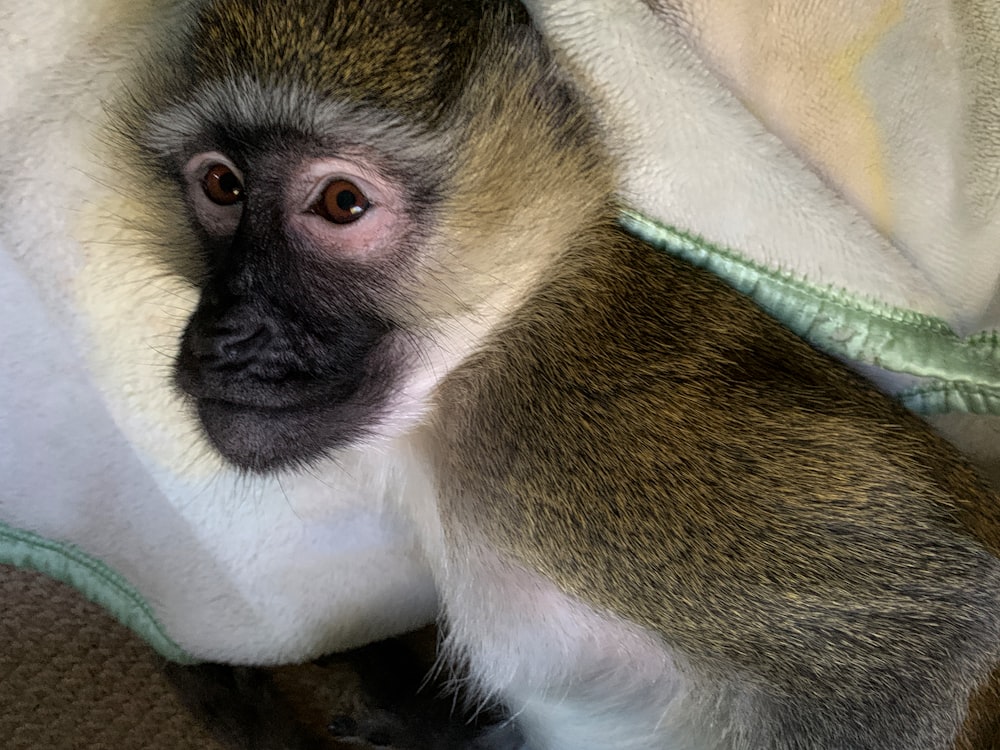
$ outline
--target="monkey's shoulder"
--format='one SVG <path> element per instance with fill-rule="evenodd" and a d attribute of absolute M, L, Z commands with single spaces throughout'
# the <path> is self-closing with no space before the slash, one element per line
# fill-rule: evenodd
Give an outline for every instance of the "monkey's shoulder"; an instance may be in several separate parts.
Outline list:
<path fill-rule="evenodd" d="M 833 360 L 814 350 L 716 278 L 611 232 L 609 252 L 584 248 L 536 291 L 489 345 L 441 386 L 439 417 L 445 516 L 480 528 L 496 546 L 585 600 L 692 645 L 707 640 L 735 659 L 749 641 L 768 651 L 802 647 L 801 633 L 842 626 L 849 633 L 849 617 L 870 618 L 883 608 L 925 619 L 929 629 L 947 627 L 959 610 L 986 630 L 996 630 L 1000 565 L 980 542 L 995 546 L 998 504 L 957 454 L 918 421 Z M 907 648 L 887 649 L 885 659 L 907 661 Z"/>
<path fill-rule="evenodd" d="M 714 474 L 717 493 L 745 497 L 747 487 L 798 496 L 842 490 L 846 495 L 863 492 L 973 495 L 981 499 L 987 493 L 958 453 L 917 418 L 838 361 L 815 349 L 712 274 L 670 257 L 613 227 L 596 233 L 599 244 L 574 248 L 480 350 L 441 384 L 439 422 L 462 415 L 444 432 L 491 445 L 494 470 L 516 474 L 519 456 L 530 468 L 611 481 L 635 479 L 643 486 L 670 487 L 670 476 L 705 479 Z"/>

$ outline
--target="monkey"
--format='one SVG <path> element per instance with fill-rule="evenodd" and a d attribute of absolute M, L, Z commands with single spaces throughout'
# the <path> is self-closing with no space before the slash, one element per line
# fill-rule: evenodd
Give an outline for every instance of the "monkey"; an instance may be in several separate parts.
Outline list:
<path fill-rule="evenodd" d="M 443 655 L 481 702 L 502 705 L 510 714 L 509 731 L 491 731 L 490 747 L 541 750 L 933 750 L 967 746 L 993 718 L 986 696 L 1000 657 L 1000 514 L 997 497 L 948 443 L 844 365 L 808 345 L 716 277 L 630 235 L 620 225 L 615 161 L 571 70 L 548 46 L 516 0 L 199 0 L 171 48 L 149 62 L 121 112 L 121 126 L 162 233 L 157 243 L 189 258 L 200 297 L 178 340 L 174 377 L 215 449 L 247 473 L 298 471 L 322 460 L 359 456 L 405 481 L 398 501 L 421 537 L 440 593 Z"/>

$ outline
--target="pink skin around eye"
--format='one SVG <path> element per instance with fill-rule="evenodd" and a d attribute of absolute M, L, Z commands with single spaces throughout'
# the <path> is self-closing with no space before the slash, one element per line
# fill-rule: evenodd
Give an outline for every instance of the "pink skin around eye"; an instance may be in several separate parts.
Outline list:
<path fill-rule="evenodd" d="M 205 152 L 197 155 L 190 159 L 185 166 L 183 172 L 187 185 L 188 195 L 198 221 L 208 234 L 223 237 L 235 233 L 239 223 L 243 208 L 242 200 L 228 205 L 221 205 L 213 201 L 206 195 L 203 183 L 206 174 L 217 165 L 228 167 L 239 182 L 243 183 L 243 176 L 227 157 L 217 152 Z"/>
<path fill-rule="evenodd" d="M 291 180 L 286 206 L 292 230 L 302 233 L 319 252 L 360 259 L 381 257 L 392 252 L 403 232 L 405 214 L 402 193 L 397 184 L 386 178 L 360 160 L 324 158 L 306 162 L 300 172 Z M 335 223 L 312 211 L 327 186 L 339 180 L 344 180 L 354 185 L 364 194 L 370 205 L 354 222 L 341 224 Z"/>

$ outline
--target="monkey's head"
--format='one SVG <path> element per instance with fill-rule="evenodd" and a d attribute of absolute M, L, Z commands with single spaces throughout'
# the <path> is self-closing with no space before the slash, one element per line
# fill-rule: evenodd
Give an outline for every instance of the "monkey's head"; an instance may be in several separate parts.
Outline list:
<path fill-rule="evenodd" d="M 166 184 L 180 195 L 187 215 L 166 217 L 164 247 L 197 248 L 200 298 L 182 336 L 175 368 L 176 382 L 193 401 L 210 440 L 229 460 L 246 469 L 262 471 L 301 464 L 360 440 L 397 434 L 419 419 L 438 380 L 501 324 L 514 305 L 554 264 L 584 215 L 610 216 L 612 181 L 590 123 L 518 4 L 505 0 L 212 0 L 193 17 L 189 38 L 166 73 L 161 60 L 147 78 L 151 99 L 135 136 L 154 168 L 154 187 Z"/>

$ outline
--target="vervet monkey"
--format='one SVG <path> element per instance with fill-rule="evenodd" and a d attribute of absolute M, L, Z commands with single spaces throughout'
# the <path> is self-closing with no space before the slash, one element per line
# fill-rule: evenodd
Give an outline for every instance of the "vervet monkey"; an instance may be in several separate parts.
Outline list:
<path fill-rule="evenodd" d="M 361 452 L 409 480 L 404 502 L 435 566 L 447 631 L 443 652 L 468 671 L 483 699 L 497 699 L 516 717 L 509 733 L 493 733 L 493 746 L 541 749 L 920 750 L 980 742 L 990 717 L 968 708 L 982 696 L 1000 654 L 1000 519 L 997 499 L 947 444 L 852 373 L 804 343 L 716 278 L 665 255 L 619 228 L 615 170 L 588 109 L 514 0 L 213 0 L 199 6 L 181 44 L 153 62 L 124 123 L 148 167 L 149 208 L 163 207 L 163 247 L 199 251 L 201 297 L 181 340 L 175 373 L 213 443 L 233 464 L 258 472 L 294 469 L 321 457 Z"/>

